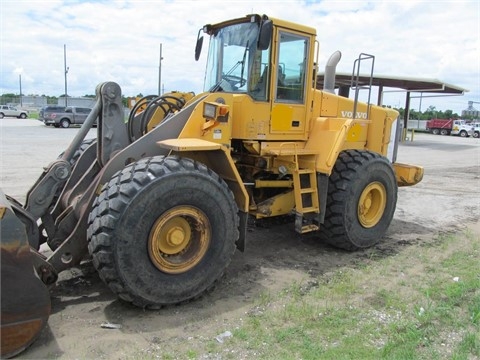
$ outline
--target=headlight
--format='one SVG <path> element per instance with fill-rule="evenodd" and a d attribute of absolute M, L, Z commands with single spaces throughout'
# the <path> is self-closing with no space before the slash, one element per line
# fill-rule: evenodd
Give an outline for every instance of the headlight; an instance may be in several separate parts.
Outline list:
<path fill-rule="evenodd" d="M 203 116 L 208 119 L 215 119 L 216 117 L 217 107 L 215 104 L 209 103 L 204 103 Z"/>

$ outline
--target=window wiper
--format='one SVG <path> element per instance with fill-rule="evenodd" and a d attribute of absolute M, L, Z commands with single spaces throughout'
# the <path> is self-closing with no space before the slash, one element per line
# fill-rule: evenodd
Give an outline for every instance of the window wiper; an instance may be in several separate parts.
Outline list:
<path fill-rule="evenodd" d="M 236 68 L 242 63 L 242 61 L 238 61 L 238 62 L 234 64 L 232 68 L 225 74 L 223 74 L 221 78 L 209 91 L 210 92 L 215 92 L 219 88 L 221 84 L 224 79 L 231 75 Z"/>
<path fill-rule="evenodd" d="M 246 56 L 248 49 L 249 45 L 249 41 L 248 40 L 244 51 L 242 62 L 242 65 L 240 78 L 243 79 L 244 72 L 246 61 Z M 239 85 L 242 86 L 243 86 L 243 84 Z"/>

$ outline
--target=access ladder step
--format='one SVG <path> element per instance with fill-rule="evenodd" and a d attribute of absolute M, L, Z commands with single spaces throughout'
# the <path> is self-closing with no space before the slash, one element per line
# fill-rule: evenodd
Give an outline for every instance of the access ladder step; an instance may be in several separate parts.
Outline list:
<path fill-rule="evenodd" d="M 301 194 L 308 194 L 316 192 L 317 190 L 313 188 L 303 188 L 301 189 L 300 190 Z"/>
<path fill-rule="evenodd" d="M 302 214 L 310 213 L 314 213 L 318 212 L 318 207 L 310 206 L 312 207 L 306 207 L 302 208 Z"/>
<path fill-rule="evenodd" d="M 308 169 L 298 169 L 298 173 L 299 175 L 308 174 L 314 174 L 315 172 L 314 170 Z"/>
<path fill-rule="evenodd" d="M 295 231 L 298 233 L 302 234 L 310 232 L 319 230 L 319 226 L 315 224 L 311 223 L 304 223 L 302 214 L 297 213 L 295 219 Z"/>
<path fill-rule="evenodd" d="M 310 213 L 319 213 L 319 205 L 316 172 L 314 169 L 308 168 L 304 168 L 302 169 L 296 169 L 293 174 L 293 178 L 295 191 L 295 205 L 297 213 L 301 214 Z"/>

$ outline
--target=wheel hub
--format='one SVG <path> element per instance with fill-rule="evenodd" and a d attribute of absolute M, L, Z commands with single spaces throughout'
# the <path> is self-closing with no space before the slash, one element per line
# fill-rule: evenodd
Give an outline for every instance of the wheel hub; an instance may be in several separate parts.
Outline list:
<path fill-rule="evenodd" d="M 160 216 L 151 229 L 148 244 L 149 255 L 152 262 L 159 270 L 167 273 L 176 274 L 188 271 L 200 262 L 205 254 L 210 244 L 211 232 L 209 220 L 206 215 L 199 209 L 191 206 L 179 206 L 169 210 Z"/>
<path fill-rule="evenodd" d="M 183 230 L 180 228 L 173 228 L 175 229 L 171 229 L 168 233 L 168 241 L 169 245 L 173 246 L 177 246 L 183 243 L 185 239 L 185 235 Z"/>
<path fill-rule="evenodd" d="M 158 236 L 157 242 L 158 249 L 162 252 L 169 255 L 177 254 L 185 249 L 189 244 L 191 233 L 190 225 L 186 219 L 182 217 L 174 217 L 163 223 L 162 226 L 157 228 L 155 236 Z"/>
<path fill-rule="evenodd" d="M 383 215 L 386 205 L 387 201 L 386 190 L 384 186 L 379 182 L 373 182 L 368 185 L 363 191 L 360 197 L 358 207 L 358 218 L 361 225 L 366 228 L 370 228 L 375 226 L 379 222 Z"/>

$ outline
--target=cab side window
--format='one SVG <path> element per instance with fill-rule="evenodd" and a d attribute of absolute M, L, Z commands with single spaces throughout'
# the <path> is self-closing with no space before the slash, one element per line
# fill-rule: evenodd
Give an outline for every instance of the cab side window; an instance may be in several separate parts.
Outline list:
<path fill-rule="evenodd" d="M 306 60 L 308 57 L 308 48 L 309 50 L 308 38 L 300 35 L 280 31 L 280 42 L 277 62 L 279 65 L 277 71 L 277 87 L 275 92 L 276 96 L 275 99 L 277 102 L 300 103 L 304 103 L 305 91 L 305 78 Z"/>

